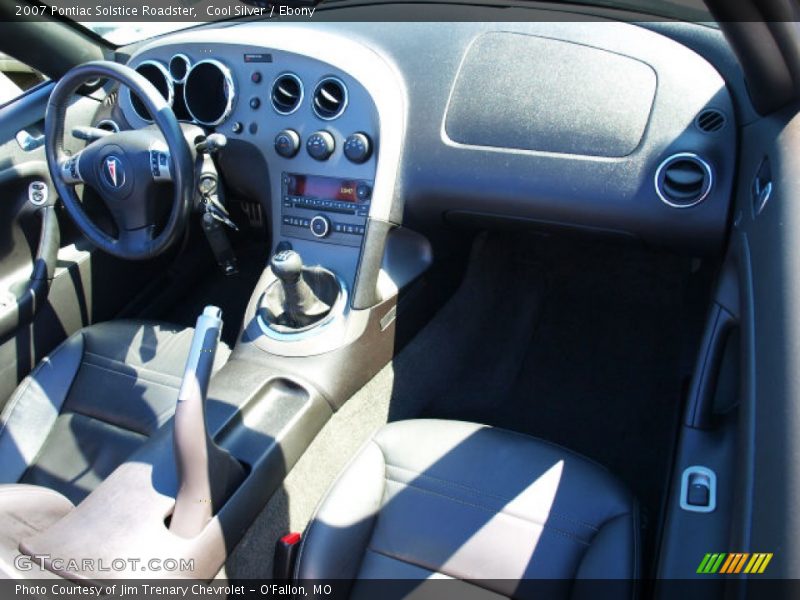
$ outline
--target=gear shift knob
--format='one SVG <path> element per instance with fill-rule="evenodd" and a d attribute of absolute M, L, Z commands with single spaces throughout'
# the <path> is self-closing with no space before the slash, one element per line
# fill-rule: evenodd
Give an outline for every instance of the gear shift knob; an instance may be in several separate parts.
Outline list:
<path fill-rule="evenodd" d="M 281 315 L 282 320 L 281 325 L 293 329 L 302 329 L 320 320 L 330 312 L 331 305 L 321 300 L 308 281 L 318 287 L 321 277 L 319 268 L 304 268 L 301 256 L 295 250 L 285 249 L 277 252 L 270 258 L 270 269 L 278 281 L 268 287 L 264 296 L 266 304 L 272 307 L 270 314 Z"/>
<path fill-rule="evenodd" d="M 270 266 L 273 273 L 285 284 L 294 284 L 298 282 L 301 276 L 303 268 L 303 263 L 299 254 L 292 250 L 284 250 L 273 255 L 270 261 Z"/>

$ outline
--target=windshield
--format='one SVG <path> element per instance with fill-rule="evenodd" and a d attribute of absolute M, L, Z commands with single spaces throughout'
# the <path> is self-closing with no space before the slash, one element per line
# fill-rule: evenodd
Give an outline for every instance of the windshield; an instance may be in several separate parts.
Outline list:
<path fill-rule="evenodd" d="M 70 6 L 66 6 L 64 0 L 48 0 L 46 9 L 75 22 L 97 34 L 114 45 L 126 45 L 159 35 L 213 21 L 241 18 L 269 18 L 281 16 L 277 10 L 273 15 L 271 6 L 264 0 L 179 0 L 179 7 L 169 9 L 175 13 L 168 17 L 153 16 L 151 21 L 141 20 L 152 12 L 162 14 L 163 9 L 144 4 L 141 0 L 118 0 L 118 7 L 98 5 L 89 7 L 93 0 L 71 0 Z M 566 2 L 555 0 L 553 4 L 593 6 L 627 11 L 658 19 L 671 19 L 707 23 L 713 20 L 702 0 L 576 0 Z M 322 0 L 316 8 L 344 4 L 349 0 Z M 370 4 L 396 4 L 399 0 L 373 0 Z M 501 0 L 484 0 L 482 4 L 517 4 Z M 458 5 L 452 5 L 457 20 Z M 312 11 L 310 18 L 316 18 Z M 549 1 L 541 4 L 546 7 Z"/>
<path fill-rule="evenodd" d="M 78 22 L 83 26 L 115 45 L 127 45 L 159 35 L 201 24 L 201 21 L 167 22 L 112 22 Z"/>

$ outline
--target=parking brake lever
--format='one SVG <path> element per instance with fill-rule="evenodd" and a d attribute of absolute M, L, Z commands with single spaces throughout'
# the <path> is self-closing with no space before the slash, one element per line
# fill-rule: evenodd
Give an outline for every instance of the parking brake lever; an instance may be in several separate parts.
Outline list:
<path fill-rule="evenodd" d="M 208 305 L 198 319 L 179 393 L 174 419 L 174 450 L 179 482 L 179 487 L 169 527 L 171 532 L 186 538 L 197 536 L 243 480 L 246 473 L 241 464 L 229 453 L 215 444 L 207 431 L 205 406 L 208 388 L 222 327 L 221 309 Z"/>

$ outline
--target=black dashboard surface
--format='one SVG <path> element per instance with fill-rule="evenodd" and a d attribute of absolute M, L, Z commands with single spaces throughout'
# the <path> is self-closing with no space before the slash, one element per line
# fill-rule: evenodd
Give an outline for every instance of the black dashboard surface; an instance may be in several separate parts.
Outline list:
<path fill-rule="evenodd" d="M 395 70 L 404 87 L 406 113 L 396 118 L 403 122 L 402 147 L 394 187 L 398 205 L 388 215 L 388 221 L 432 225 L 450 222 L 494 223 L 512 221 L 547 227 L 564 227 L 616 234 L 691 252 L 716 252 L 724 239 L 734 174 L 737 141 L 734 106 L 724 80 L 709 62 L 685 46 L 647 28 L 626 22 L 574 22 L 350 23 L 251 23 L 196 30 L 205 37 L 209 54 L 214 54 L 215 36 L 223 30 L 256 31 L 265 50 L 270 49 L 270 33 L 287 26 L 313 47 L 318 34 L 326 33 L 361 45 L 366 53 L 376 53 Z M 701 202 L 671 206 L 655 188 L 666 159 L 675 155 L 697 157 L 709 181 Z M 703 130 L 697 117 L 710 108 L 723 120 L 720 128 Z M 265 113 L 263 126 L 271 127 L 272 116 Z M 385 115 L 378 122 L 382 131 L 388 124 Z M 268 158 L 268 151 L 250 140 Z M 157 43 L 169 44 L 170 35 Z M 247 130 L 240 137 L 248 143 Z"/>

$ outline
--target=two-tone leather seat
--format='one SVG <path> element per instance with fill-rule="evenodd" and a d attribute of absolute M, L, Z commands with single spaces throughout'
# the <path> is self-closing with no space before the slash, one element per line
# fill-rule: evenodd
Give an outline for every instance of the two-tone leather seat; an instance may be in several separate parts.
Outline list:
<path fill-rule="evenodd" d="M 117 320 L 90 326 L 74 334 L 46 357 L 18 387 L 0 415 L 0 483 L 23 483 L 53 489 L 77 504 L 172 416 L 193 335 L 192 329 L 156 322 Z M 229 354 L 227 347 L 219 346 L 216 367 L 225 362 Z"/>
<path fill-rule="evenodd" d="M 305 534 L 295 571 L 297 579 L 424 579 L 441 576 L 467 581 L 474 596 L 475 584 L 488 596 L 495 594 L 515 598 L 536 596 L 536 587 L 526 591 L 525 580 L 561 580 L 565 584 L 554 586 L 566 597 L 581 595 L 573 580 L 616 579 L 624 581 L 622 589 L 627 597 L 638 574 L 638 533 L 636 504 L 630 493 L 603 468 L 563 448 L 524 435 L 470 423 L 434 420 L 396 422 L 381 429 L 339 477 L 322 503 Z M 369 588 L 356 581 L 350 590 L 355 596 L 370 595 Z"/>

